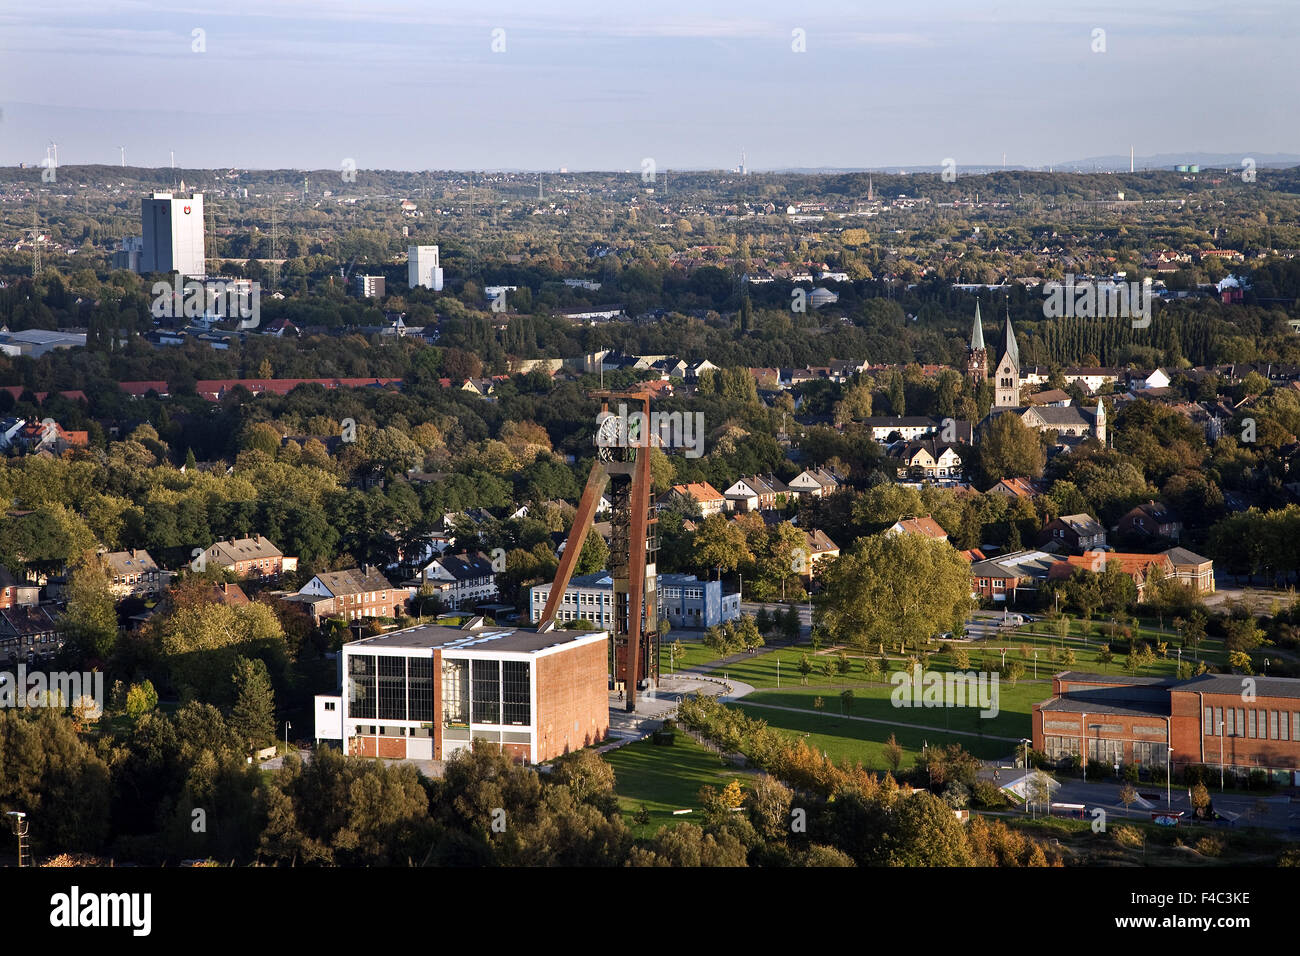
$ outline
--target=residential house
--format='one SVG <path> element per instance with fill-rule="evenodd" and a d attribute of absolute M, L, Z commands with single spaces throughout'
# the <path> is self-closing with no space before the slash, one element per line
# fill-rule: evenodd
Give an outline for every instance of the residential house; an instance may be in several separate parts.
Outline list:
<path fill-rule="evenodd" d="M 470 608 L 479 603 L 495 601 L 499 595 L 496 579 L 497 572 L 488 556 L 480 552 L 472 552 L 462 555 L 443 555 L 434 559 L 420 571 L 417 586 L 428 585 L 435 596 L 448 608 L 456 610 L 466 607 Z"/>
<path fill-rule="evenodd" d="M 36 663 L 52 659 L 63 647 L 63 617 L 59 615 L 48 605 L 17 605 L 0 609 L 0 661 L 11 665 Z"/>
<path fill-rule="evenodd" d="M 146 550 L 131 550 L 105 553 L 102 557 L 110 579 L 110 589 L 118 601 L 130 597 L 157 598 L 166 591 L 171 575 L 161 569 Z"/>
<path fill-rule="evenodd" d="M 897 461 L 896 475 L 900 479 L 918 480 L 922 479 L 935 481 L 960 479 L 964 473 L 963 464 L 957 446 L 949 443 L 927 439 L 915 441 L 900 442 L 889 450 L 888 455 Z"/>
<path fill-rule="evenodd" d="M 309 610 L 318 625 L 323 618 L 341 617 L 349 621 L 376 617 L 395 618 L 409 595 L 409 590 L 396 588 L 375 567 L 356 568 L 318 574 L 295 594 L 285 599 L 300 602 Z"/>
<path fill-rule="evenodd" d="M 297 557 L 287 557 L 268 539 L 260 535 L 236 539 L 232 537 L 215 543 L 203 552 L 203 557 L 207 565 L 212 565 L 229 570 L 239 579 L 275 580 L 284 573 L 295 571 L 297 567 Z"/>
<path fill-rule="evenodd" d="M 947 542 L 948 534 L 931 516 L 927 515 L 922 517 L 906 518 L 901 519 L 884 532 L 888 534 L 906 534 L 919 536 L 933 540 Z"/>
<path fill-rule="evenodd" d="M 803 576 L 810 581 L 817 576 L 817 565 L 822 562 L 840 557 L 840 547 L 823 531 L 818 529 L 811 532 L 804 532 L 805 544 L 807 554 L 806 569 Z"/>
<path fill-rule="evenodd" d="M 1152 500 L 1135 507 L 1120 518 L 1113 530 L 1121 534 L 1132 534 L 1159 537 L 1177 541 L 1181 535 L 1182 523 L 1174 513 L 1164 505 Z"/>
<path fill-rule="evenodd" d="M 0 565 L 0 609 L 18 606 L 26 606 L 35 605 L 39 602 L 40 586 L 19 581 L 5 566 Z"/>
<path fill-rule="evenodd" d="M 662 506 L 675 499 L 682 499 L 695 502 L 699 507 L 702 517 L 707 517 L 722 513 L 726 505 L 726 498 L 707 482 L 674 485 L 670 491 L 661 497 L 659 504 Z"/>
<path fill-rule="evenodd" d="M 1045 545 L 1054 542 L 1062 544 L 1071 551 L 1078 553 L 1106 547 L 1106 530 L 1097 520 L 1086 514 L 1073 514 L 1059 517 L 1047 523 L 1039 534 L 1038 545 Z"/>
<path fill-rule="evenodd" d="M 843 479 L 832 470 L 823 468 L 806 469 L 792 479 L 788 484 L 788 490 L 797 497 L 806 494 L 812 497 L 820 497 L 832 493 L 838 489 Z"/>
<path fill-rule="evenodd" d="M 761 476 L 743 476 L 725 490 L 726 506 L 727 510 L 744 512 L 773 509 L 784 506 L 791 497 L 789 488 L 772 475 Z"/>
<path fill-rule="evenodd" d="M 1042 495 L 1045 490 L 1042 482 L 1037 480 L 1024 477 L 1014 477 L 1003 479 L 989 489 L 985 494 L 999 494 L 1009 498 L 1026 498 L 1031 499 Z"/>

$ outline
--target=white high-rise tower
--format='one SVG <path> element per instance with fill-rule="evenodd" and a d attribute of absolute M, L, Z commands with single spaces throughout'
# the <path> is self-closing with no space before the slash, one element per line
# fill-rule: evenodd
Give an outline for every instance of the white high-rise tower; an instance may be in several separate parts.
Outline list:
<path fill-rule="evenodd" d="M 420 286 L 436 291 L 443 290 L 443 271 L 439 265 L 439 247 L 435 245 L 410 245 L 408 249 L 408 287 L 413 288 Z"/>
<path fill-rule="evenodd" d="M 140 266 L 142 273 L 161 272 L 177 272 L 183 276 L 201 278 L 206 277 L 203 195 L 196 193 L 190 198 L 176 198 L 169 192 L 155 192 L 152 197 L 142 200 L 142 231 L 143 243 Z"/>

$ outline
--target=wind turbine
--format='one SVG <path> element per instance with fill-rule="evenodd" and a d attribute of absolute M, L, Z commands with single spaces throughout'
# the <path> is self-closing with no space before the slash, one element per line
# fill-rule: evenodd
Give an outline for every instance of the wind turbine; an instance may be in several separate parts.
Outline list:
<path fill-rule="evenodd" d="M 119 147 L 121 154 L 121 165 L 124 169 L 125 165 L 125 149 L 124 145 Z"/>

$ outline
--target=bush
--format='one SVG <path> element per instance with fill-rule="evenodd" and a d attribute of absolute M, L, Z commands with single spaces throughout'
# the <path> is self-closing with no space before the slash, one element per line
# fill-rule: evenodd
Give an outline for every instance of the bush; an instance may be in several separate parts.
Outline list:
<path fill-rule="evenodd" d="M 1123 825 L 1117 825 L 1111 828 L 1111 832 L 1116 842 L 1125 847 L 1141 847 L 1144 842 L 1143 833 L 1136 827 Z"/>
<path fill-rule="evenodd" d="M 1216 858 L 1221 856 L 1226 846 L 1224 839 L 1217 836 L 1207 836 L 1198 840 L 1194 846 L 1195 850 L 1202 855 Z"/>
<path fill-rule="evenodd" d="M 972 799 L 976 806 L 983 809 L 996 809 L 1007 805 L 1008 801 L 1006 796 L 996 784 L 982 779 L 976 781 L 972 788 Z"/>

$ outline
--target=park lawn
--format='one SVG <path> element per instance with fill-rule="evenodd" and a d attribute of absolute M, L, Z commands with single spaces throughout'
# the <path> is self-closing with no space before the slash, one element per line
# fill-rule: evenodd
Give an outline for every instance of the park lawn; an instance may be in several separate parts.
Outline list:
<path fill-rule="evenodd" d="M 1030 712 L 1033 704 L 1051 696 L 1051 684 L 1046 681 L 1033 682 L 1023 680 L 1013 685 L 1001 680 L 998 685 L 998 714 L 984 719 L 977 706 L 951 707 L 894 706 L 891 696 L 894 687 L 882 683 L 849 685 L 854 695 L 848 712 L 852 716 L 875 719 L 897 725 L 906 724 L 997 736 L 1023 738 L 1031 732 Z M 742 699 L 747 702 L 793 707 L 816 713 L 815 698 L 821 697 L 823 702 L 822 714 L 840 715 L 843 703 L 840 696 L 845 688 L 843 684 L 819 684 L 811 677 L 809 686 L 785 685 L 779 690 L 761 690 Z M 974 739 L 955 734 L 954 740 Z"/>
<path fill-rule="evenodd" d="M 809 746 L 821 751 L 838 763 L 860 763 L 868 769 L 879 771 L 890 769 L 884 754 L 885 745 L 892 733 L 904 751 L 901 768 L 910 768 L 925 744 L 960 743 L 965 750 L 982 759 L 995 759 L 1012 755 L 1016 745 L 1012 742 L 956 736 L 949 736 L 901 724 L 894 726 L 852 720 L 839 716 L 838 712 L 784 711 L 754 705 L 745 698 L 727 705 L 739 708 L 751 717 L 765 721 L 770 728 L 787 732 L 791 737 L 804 738 Z"/>
<path fill-rule="evenodd" d="M 650 837 L 661 827 L 683 822 L 699 822 L 700 810 L 698 792 L 706 783 L 721 791 L 732 779 L 740 779 L 744 787 L 750 774 L 721 762 L 717 754 L 706 749 L 685 733 L 677 731 L 673 745 L 655 745 L 647 738 L 601 755 L 615 770 L 615 791 L 626 822 L 636 837 Z M 648 825 L 636 825 L 632 818 L 643 803 L 649 811 L 651 819 Z M 693 813 L 674 817 L 672 810 L 691 809 Z"/>
<path fill-rule="evenodd" d="M 660 641 L 660 671 L 662 675 L 668 675 L 684 668 L 704 665 L 718 658 L 718 653 L 703 643 L 702 636 L 691 635 L 687 637 L 682 636 L 679 631 Z M 680 660 L 670 653 L 670 647 L 674 641 L 680 641 L 684 652 Z"/>

